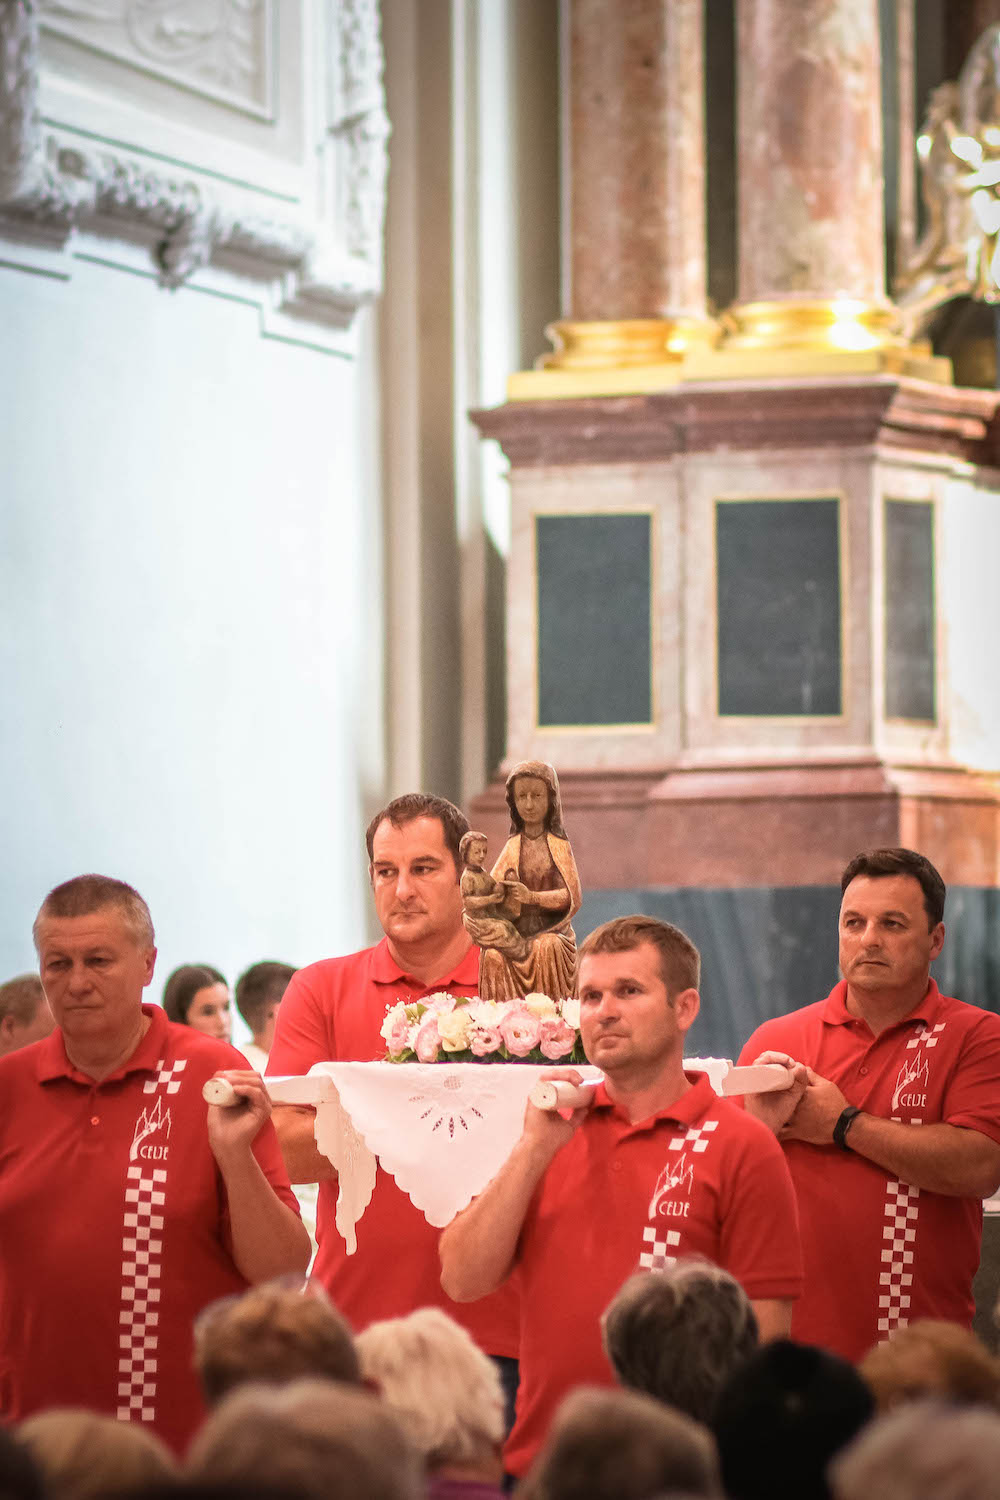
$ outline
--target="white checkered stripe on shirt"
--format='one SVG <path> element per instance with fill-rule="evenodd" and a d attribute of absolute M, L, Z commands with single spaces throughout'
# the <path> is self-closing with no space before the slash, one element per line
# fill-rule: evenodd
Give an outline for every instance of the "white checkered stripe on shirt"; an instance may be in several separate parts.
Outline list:
<path fill-rule="evenodd" d="M 165 1196 L 166 1170 L 131 1164 L 128 1169 L 125 1203 L 119 1349 L 118 1420 L 152 1421 L 155 1417 L 160 1261 Z"/>
<path fill-rule="evenodd" d="M 707 1120 L 701 1126 L 689 1128 L 684 1135 L 672 1138 L 668 1147 L 669 1151 L 679 1151 L 687 1147 L 696 1153 L 704 1153 L 710 1144 L 711 1134 L 718 1128 L 719 1120 Z"/>
<path fill-rule="evenodd" d="M 886 1189 L 885 1224 L 883 1229 L 882 1270 L 879 1278 L 878 1317 L 878 1333 L 887 1335 L 907 1325 L 912 1281 L 919 1189 L 897 1181 L 889 1181 Z"/>
<path fill-rule="evenodd" d="M 921 1046 L 927 1049 L 932 1049 L 937 1046 L 938 1036 L 945 1028 L 945 1022 L 935 1024 L 932 1028 L 925 1028 L 906 1043 L 906 1050 L 913 1050 Z"/>
<path fill-rule="evenodd" d="M 180 1077 L 187 1065 L 187 1059 L 178 1060 L 168 1065 L 163 1057 L 157 1061 L 155 1075 L 144 1082 L 143 1089 L 144 1093 L 151 1094 L 162 1086 L 167 1094 L 176 1094 L 180 1088 Z"/>
<path fill-rule="evenodd" d="M 891 1179 L 887 1183 L 879 1287 L 877 1331 L 886 1337 L 896 1330 L 907 1326 L 909 1317 L 920 1190 L 914 1186 Z M 906 1051 L 927 1050 L 936 1048 L 939 1036 L 947 1024 L 943 1022 L 923 1029 L 906 1043 Z M 919 1125 L 922 1120 L 912 1119 L 909 1123 Z"/>
<path fill-rule="evenodd" d="M 641 1269 L 662 1270 L 673 1264 L 677 1258 L 675 1252 L 681 1240 L 678 1231 L 667 1230 L 661 1239 L 656 1227 L 649 1225 L 643 1231 L 643 1242 L 650 1247 L 639 1255 L 639 1265 Z"/>

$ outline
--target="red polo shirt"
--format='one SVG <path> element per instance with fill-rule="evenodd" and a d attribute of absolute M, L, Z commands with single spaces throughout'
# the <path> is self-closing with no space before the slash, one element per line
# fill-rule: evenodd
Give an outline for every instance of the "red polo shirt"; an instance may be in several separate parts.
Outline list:
<path fill-rule="evenodd" d="M 441 1230 L 431 1227 L 387 1172 L 378 1167 L 373 1198 L 357 1227 L 357 1253 L 349 1256 L 335 1223 L 337 1181 L 320 1183 L 317 1219 L 318 1252 L 313 1271 L 357 1332 L 375 1320 L 403 1316 L 421 1306 L 440 1306 L 468 1329 L 486 1353 L 517 1357 L 517 1293 L 509 1287 L 475 1304 L 456 1304 L 441 1289 L 438 1244 Z M 428 987 L 398 968 L 384 939 L 375 947 L 347 956 L 325 960 L 297 971 L 283 997 L 267 1068 L 270 1075 L 303 1074 L 319 1061 L 378 1061 L 386 1055 L 380 1031 L 388 1007 L 401 1000 L 408 1003 L 439 991 L 470 997 L 479 991 L 479 949 L 472 944 L 455 969 Z"/>
<path fill-rule="evenodd" d="M 736 1276 L 751 1299 L 792 1299 L 800 1293 L 802 1276 L 794 1192 L 780 1148 L 771 1132 L 713 1090 L 706 1074 L 689 1074 L 690 1088 L 669 1108 L 633 1125 L 615 1108 L 601 1084 L 593 1106 L 568 1144 L 554 1158 L 532 1202 L 520 1237 L 515 1277 L 522 1294 L 521 1375 L 516 1422 L 504 1454 L 508 1471 L 524 1475 L 546 1435 L 557 1406 L 568 1391 L 581 1384 L 614 1384 L 614 1378 L 602 1348 L 599 1319 L 621 1285 L 635 1270 L 662 1268 L 683 1255 L 701 1254 Z"/>
<path fill-rule="evenodd" d="M 934 1193 L 910 1186 L 857 1153 L 791 1141 L 784 1147 L 798 1197 L 806 1286 L 793 1314 L 792 1337 L 824 1346 L 853 1361 L 913 1319 L 931 1317 L 971 1325 L 974 1308 L 971 1285 L 980 1261 L 982 1200 Z M 752 1062 L 763 1050 L 783 1051 L 837 1085 L 849 1103 L 877 1116 L 913 1124 L 945 1123 L 980 1132 L 1000 1144 L 1000 1016 L 942 995 L 932 980 L 922 1001 L 909 1016 L 875 1037 L 866 1023 L 846 1009 L 846 983 L 837 984 L 827 999 L 761 1025 L 743 1048 L 740 1063 Z"/>
<path fill-rule="evenodd" d="M 225 1190 L 208 1142 L 202 1084 L 218 1070 L 247 1066 L 235 1048 L 170 1021 L 159 1006 L 146 1005 L 150 1026 L 130 1059 L 99 1084 L 75 1069 L 66 1056 L 60 1029 L 44 1040 L 0 1059 L 0 1413 L 11 1422 L 51 1406 L 80 1406 L 147 1425 L 180 1453 L 205 1412 L 193 1367 L 192 1321 L 203 1306 L 249 1285 L 234 1265 Z M 295 1208 L 273 1126 L 267 1122 L 253 1144 L 254 1154 L 281 1200 Z"/>

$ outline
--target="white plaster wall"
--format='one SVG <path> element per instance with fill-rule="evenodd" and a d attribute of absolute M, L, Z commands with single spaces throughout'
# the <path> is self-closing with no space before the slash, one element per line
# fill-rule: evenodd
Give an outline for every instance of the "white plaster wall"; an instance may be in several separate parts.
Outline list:
<path fill-rule="evenodd" d="M 368 428 L 374 379 L 368 363 L 261 336 L 259 308 L 249 302 L 192 288 L 166 293 L 148 276 L 77 258 L 70 281 L 0 268 L 0 979 L 33 965 L 29 926 L 40 899 L 55 882 L 92 869 L 134 882 L 152 906 L 160 952 L 154 995 L 175 963 L 207 959 L 230 976 L 259 957 L 305 962 L 367 941 L 362 827 L 383 782 L 379 534 Z"/>

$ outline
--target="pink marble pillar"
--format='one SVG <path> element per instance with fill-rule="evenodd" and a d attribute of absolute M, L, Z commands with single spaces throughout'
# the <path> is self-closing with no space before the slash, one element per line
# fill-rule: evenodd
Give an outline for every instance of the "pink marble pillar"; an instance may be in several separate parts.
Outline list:
<path fill-rule="evenodd" d="M 569 0 L 567 77 L 570 240 L 566 317 L 579 322 L 705 317 L 705 152 L 702 0 Z"/>
<path fill-rule="evenodd" d="M 885 302 L 879 24 L 877 0 L 738 0 L 739 304 L 792 300 L 820 302 L 843 297 L 874 305 Z"/>

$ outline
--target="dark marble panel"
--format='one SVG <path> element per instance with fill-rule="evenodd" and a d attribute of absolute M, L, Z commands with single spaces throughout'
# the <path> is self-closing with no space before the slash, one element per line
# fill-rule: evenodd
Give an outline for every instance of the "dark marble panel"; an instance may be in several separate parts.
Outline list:
<path fill-rule="evenodd" d="M 721 715 L 787 716 L 841 714 L 841 627 L 839 539 L 839 501 L 832 499 L 718 501 L 716 507 L 718 683 L 718 710 Z"/>
<path fill-rule="evenodd" d="M 652 721 L 651 581 L 651 516 L 644 514 L 541 515 L 536 517 L 538 656 L 538 723 L 543 726 L 640 724 Z"/>
<path fill-rule="evenodd" d="M 885 502 L 885 712 L 890 717 L 935 721 L 935 643 L 934 532 L 932 503 L 889 500 Z"/>

